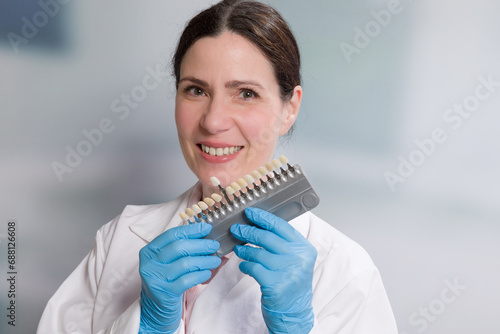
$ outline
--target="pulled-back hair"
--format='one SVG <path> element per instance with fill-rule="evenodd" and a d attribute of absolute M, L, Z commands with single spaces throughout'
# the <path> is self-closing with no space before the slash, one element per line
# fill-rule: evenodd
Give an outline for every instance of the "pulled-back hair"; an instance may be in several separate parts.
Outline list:
<path fill-rule="evenodd" d="M 205 37 L 217 37 L 225 31 L 231 32 L 246 38 L 259 48 L 272 64 L 280 90 L 281 97 L 284 102 L 292 97 L 294 88 L 301 83 L 300 70 L 300 55 L 296 40 L 288 25 L 279 13 L 273 8 L 260 2 L 248 0 L 224 0 L 201 12 L 190 20 L 182 34 L 172 61 L 174 74 L 177 85 L 180 79 L 180 71 L 181 63 L 188 49 L 198 40 Z"/>

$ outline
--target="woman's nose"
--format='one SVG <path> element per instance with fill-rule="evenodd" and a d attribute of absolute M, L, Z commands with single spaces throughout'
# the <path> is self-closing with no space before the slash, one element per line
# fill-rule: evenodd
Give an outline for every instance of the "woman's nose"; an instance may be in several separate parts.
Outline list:
<path fill-rule="evenodd" d="M 229 130 L 232 124 L 232 120 L 229 114 L 227 105 L 222 97 L 212 97 L 206 108 L 205 112 L 201 120 L 200 125 L 211 134 L 217 134 Z"/>

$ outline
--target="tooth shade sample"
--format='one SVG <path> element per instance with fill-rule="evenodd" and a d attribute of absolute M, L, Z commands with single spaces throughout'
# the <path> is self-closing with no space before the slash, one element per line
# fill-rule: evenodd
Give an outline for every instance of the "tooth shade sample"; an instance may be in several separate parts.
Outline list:
<path fill-rule="evenodd" d="M 209 206 L 213 206 L 215 203 L 215 201 L 211 198 L 208 197 L 204 199 L 204 202 Z"/>
<path fill-rule="evenodd" d="M 223 197 L 219 195 L 215 193 L 211 195 L 212 199 L 216 201 L 217 202 L 221 202 L 222 198 Z"/>
<path fill-rule="evenodd" d="M 235 193 L 234 189 L 230 186 L 228 186 L 227 188 L 226 186 L 226 190 L 225 188 L 227 194 L 229 195 L 233 195 Z"/>
<path fill-rule="evenodd" d="M 247 174 L 247 175 L 244 176 L 245 181 L 249 184 L 251 184 L 255 181 L 254 180 L 251 176 Z"/>
<path fill-rule="evenodd" d="M 243 188 L 245 188 L 248 184 L 243 178 L 239 178 L 237 181 L 239 185 Z"/>
<path fill-rule="evenodd" d="M 201 208 L 197 205 L 196 204 L 192 206 L 192 208 L 195 214 L 198 214 L 202 212 Z"/>
<path fill-rule="evenodd" d="M 210 180 L 215 187 L 219 186 L 220 185 L 220 181 L 215 177 L 211 177 Z"/>
<path fill-rule="evenodd" d="M 190 208 L 188 208 L 184 211 L 186 211 L 186 213 L 189 217 L 193 217 L 195 214 L 195 212 Z"/>
<path fill-rule="evenodd" d="M 232 182 L 231 185 L 232 188 L 236 191 L 237 191 L 241 190 L 241 186 L 237 183 L 236 182 Z"/>

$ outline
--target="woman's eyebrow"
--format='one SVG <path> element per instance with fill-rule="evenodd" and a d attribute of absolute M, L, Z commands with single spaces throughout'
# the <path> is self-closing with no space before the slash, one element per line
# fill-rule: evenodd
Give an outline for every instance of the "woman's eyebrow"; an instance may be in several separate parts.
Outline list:
<path fill-rule="evenodd" d="M 204 88 L 208 87 L 209 86 L 207 82 L 200 79 L 198 79 L 194 77 L 187 77 L 180 79 L 179 82 L 180 83 L 184 81 L 189 81 L 194 83 Z"/>
<path fill-rule="evenodd" d="M 227 88 L 237 88 L 241 86 L 247 86 L 249 85 L 257 87 L 261 89 L 265 89 L 264 88 L 262 85 L 255 81 L 246 81 L 234 80 L 226 83 L 225 86 Z"/>

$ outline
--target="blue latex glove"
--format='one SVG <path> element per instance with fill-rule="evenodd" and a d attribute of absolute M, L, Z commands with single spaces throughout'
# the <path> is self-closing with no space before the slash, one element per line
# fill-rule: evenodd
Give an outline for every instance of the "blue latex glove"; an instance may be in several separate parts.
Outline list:
<path fill-rule="evenodd" d="M 255 208 L 246 208 L 245 212 L 248 218 L 260 228 L 252 226 L 236 224 L 230 227 L 232 234 L 240 240 L 262 247 L 258 248 L 249 246 L 235 246 L 235 254 L 244 260 L 239 267 L 242 272 L 251 276 L 260 284 L 262 293 L 261 306 L 264 319 L 270 333 L 309 333 L 314 324 L 314 315 L 312 305 L 312 280 L 317 251 L 300 233 L 284 220 L 266 211 Z"/>
<path fill-rule="evenodd" d="M 141 300 L 141 317 L 139 333 L 174 333 L 179 326 L 182 315 L 182 296 L 186 290 L 209 279 L 211 275 L 210 270 L 219 266 L 221 261 L 218 257 L 209 255 L 217 251 L 220 245 L 217 241 L 201 238 L 208 235 L 212 229 L 211 225 L 204 223 L 199 223 L 172 228 L 161 234 L 141 250 L 139 255 L 140 259 L 139 269 L 142 281 Z"/>

